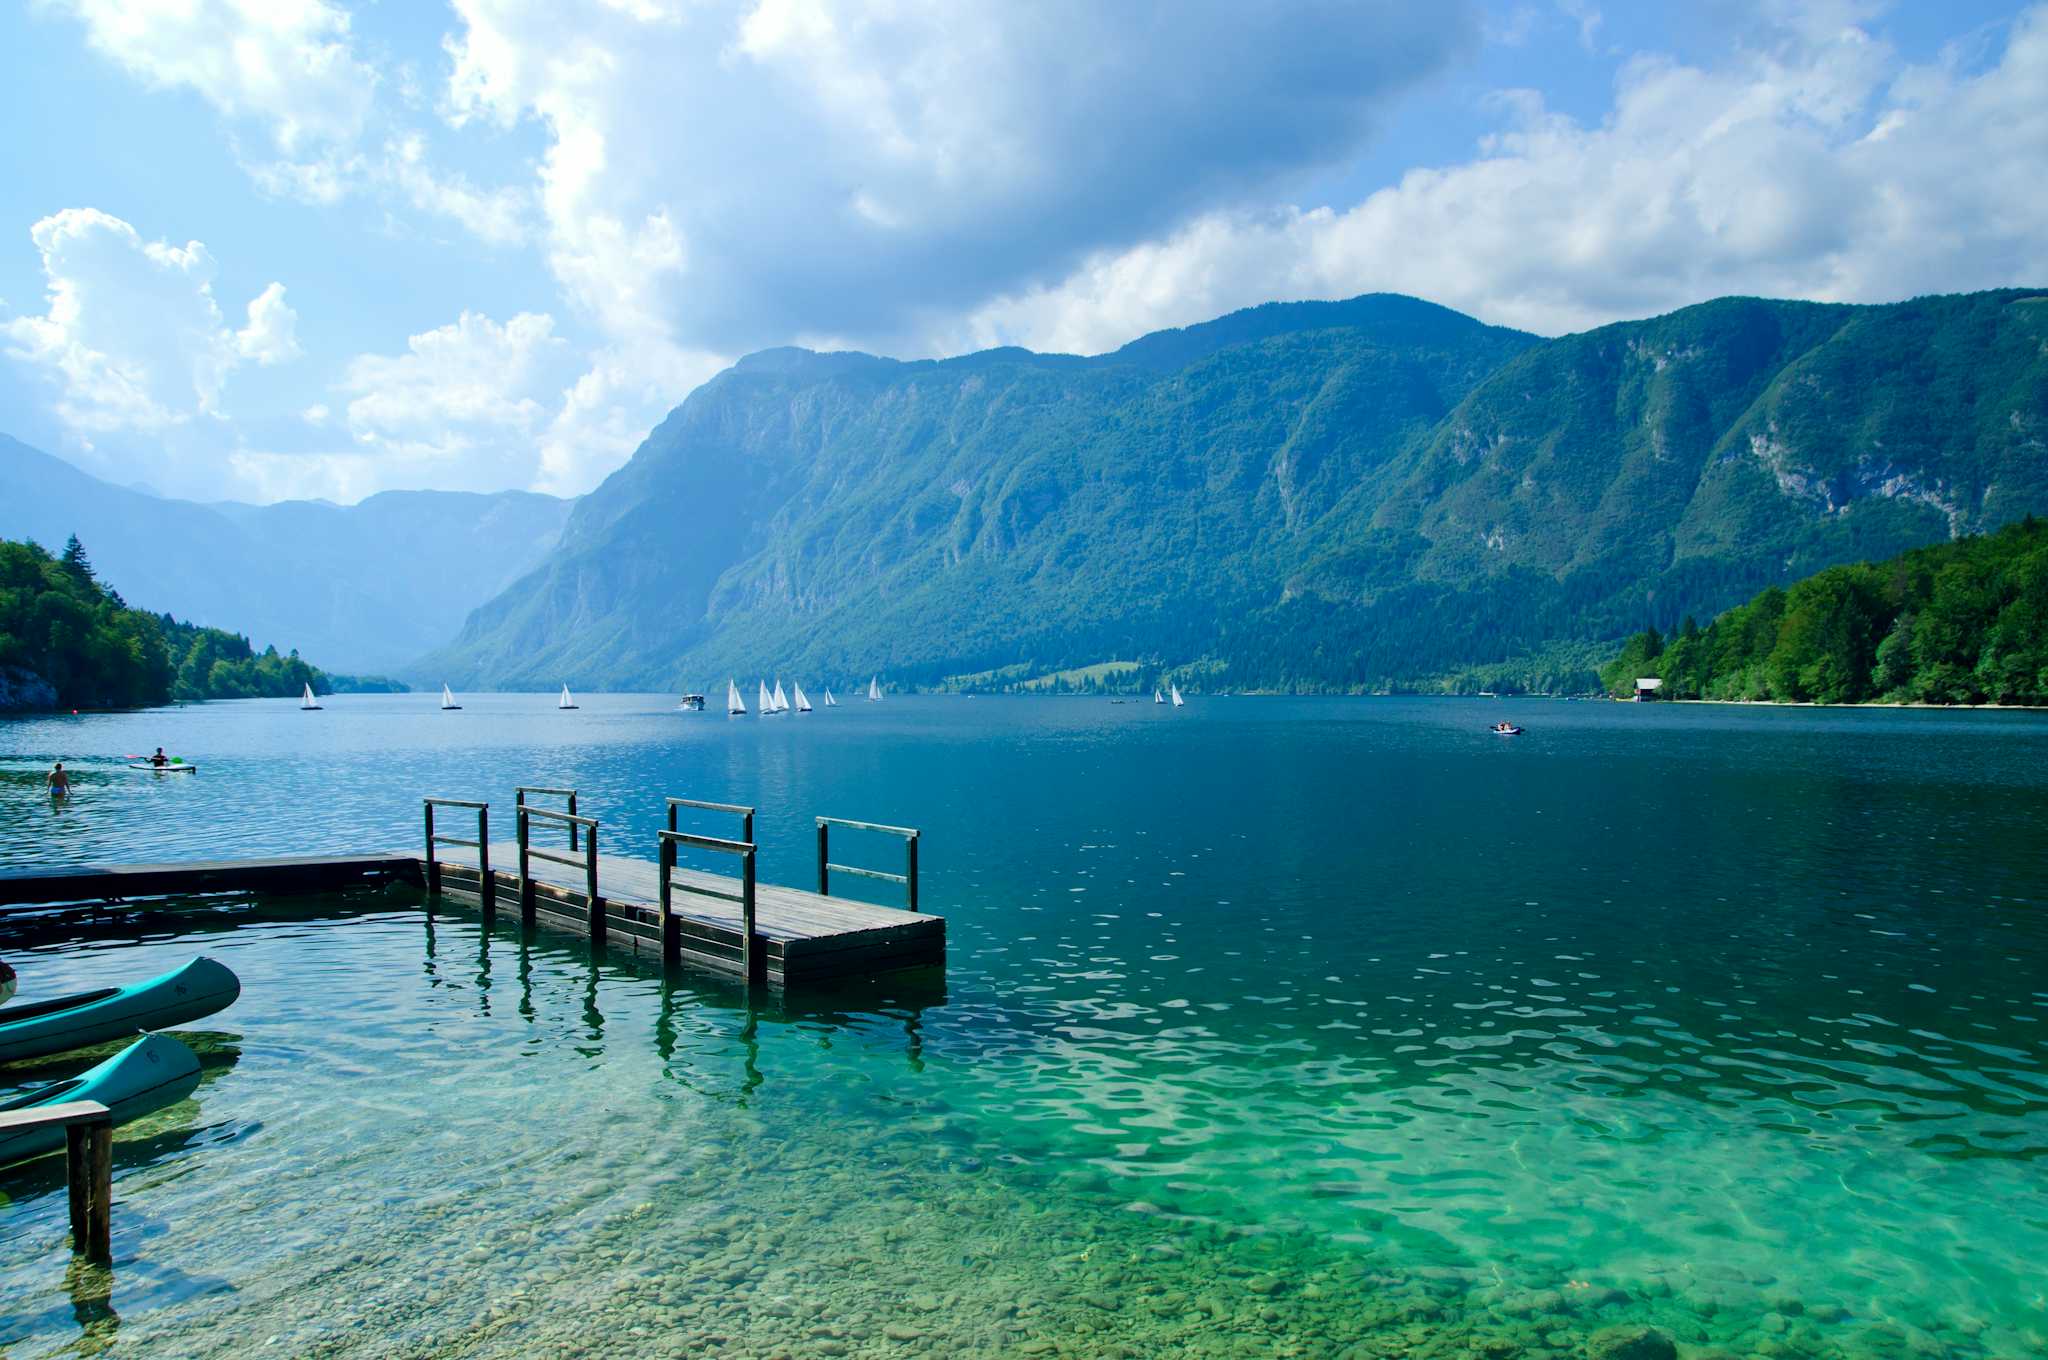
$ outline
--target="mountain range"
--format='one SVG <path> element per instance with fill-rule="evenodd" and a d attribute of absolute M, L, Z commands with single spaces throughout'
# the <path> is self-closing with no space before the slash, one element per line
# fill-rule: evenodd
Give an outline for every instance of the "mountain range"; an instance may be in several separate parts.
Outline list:
<path fill-rule="evenodd" d="M 1553 340 L 1499 328 L 1413 298 L 1377 294 L 1337 303 L 1270 304 L 1086 358 L 1002 349 L 934 362 L 782 349 L 748 356 L 689 395 L 605 484 L 575 504 L 546 558 L 471 615 L 454 641 L 414 669 L 470 686 L 706 687 L 726 675 L 777 671 L 843 683 L 882 670 L 901 683 L 997 686 L 1114 659 L 1136 659 L 1211 688 L 1384 689 L 1725 608 L 1768 584 L 1997 526 L 2048 506 L 2048 294 L 2010 290 L 1865 306 L 1729 298 Z"/>
<path fill-rule="evenodd" d="M 293 649 L 324 667 L 355 671 L 395 671 L 454 636 L 467 614 L 542 561 L 559 536 L 572 502 L 530 493 L 387 492 L 346 507 L 306 500 L 262 506 L 169 499 L 102 481 L 57 458 L 0 434 L 0 539 L 33 539 L 54 550 L 76 533 L 103 579 L 133 605 L 252 637 L 256 645 Z"/>

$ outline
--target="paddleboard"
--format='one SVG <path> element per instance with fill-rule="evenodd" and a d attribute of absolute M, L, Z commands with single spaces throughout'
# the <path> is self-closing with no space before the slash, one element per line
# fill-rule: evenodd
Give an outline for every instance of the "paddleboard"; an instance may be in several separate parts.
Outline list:
<path fill-rule="evenodd" d="M 159 773 L 184 772 L 196 771 L 196 764 L 190 763 L 174 763 L 158 766 L 147 763 L 132 763 L 127 767 L 134 770 L 149 771 Z"/>

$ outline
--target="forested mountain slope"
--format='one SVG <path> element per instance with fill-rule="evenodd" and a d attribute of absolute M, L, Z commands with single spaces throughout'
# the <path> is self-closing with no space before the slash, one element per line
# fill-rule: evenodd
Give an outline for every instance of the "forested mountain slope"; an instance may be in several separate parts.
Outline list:
<path fill-rule="evenodd" d="M 713 676 L 775 669 L 842 680 L 882 669 L 911 684 L 991 671 L 1003 679 L 1117 658 L 1155 659 L 1206 685 L 1371 689 L 1719 608 L 1833 562 L 1878 557 L 2048 508 L 2048 298 L 2006 291 L 1862 308 L 1733 298 L 1548 342 L 1393 295 L 1259 308 L 1088 359 L 1007 350 L 920 363 L 782 349 L 748 357 L 689 396 L 619 472 L 577 506 L 550 560 L 472 616 L 457 643 L 430 664 L 470 684 L 707 685 Z"/>

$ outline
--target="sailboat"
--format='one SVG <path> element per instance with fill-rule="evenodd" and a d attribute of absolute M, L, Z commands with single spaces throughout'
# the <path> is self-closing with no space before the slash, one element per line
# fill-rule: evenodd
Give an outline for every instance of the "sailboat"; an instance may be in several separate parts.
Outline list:
<path fill-rule="evenodd" d="M 838 706 L 835 698 L 828 687 L 824 693 L 824 706 L 829 707 Z"/>
<path fill-rule="evenodd" d="M 727 703 L 728 716 L 743 715 L 747 712 L 735 679 L 729 679 Z"/>
<path fill-rule="evenodd" d="M 772 697 L 777 712 L 788 712 L 791 706 L 778 678 Z"/>
<path fill-rule="evenodd" d="M 1167 702 L 1163 693 L 1156 687 L 1153 701 L 1155 705 L 1162 705 Z"/>
<path fill-rule="evenodd" d="M 800 683 L 792 682 L 793 686 L 795 710 L 800 713 L 807 713 L 812 711 L 812 706 L 802 690 Z"/>
<path fill-rule="evenodd" d="M 759 716 L 771 716 L 778 712 L 764 681 L 758 683 L 757 690 L 757 708 Z"/>
<path fill-rule="evenodd" d="M 871 702 L 881 701 L 882 696 L 878 682 L 878 676 L 872 678 L 866 698 Z"/>
<path fill-rule="evenodd" d="M 441 699 L 440 708 L 444 711 L 458 711 L 463 707 L 454 701 L 454 697 L 449 687 L 444 683 Z"/>
<path fill-rule="evenodd" d="M 562 690 L 557 707 L 561 710 L 572 710 L 580 707 L 572 697 L 569 687 L 565 684 Z"/>
<path fill-rule="evenodd" d="M 310 683 L 304 686 L 302 700 L 299 706 L 302 711 L 319 711 L 323 706 L 317 701 Z"/>
<path fill-rule="evenodd" d="M 1184 706 L 1184 700 L 1181 692 L 1176 685 L 1170 685 L 1171 697 L 1171 702 L 1172 706 L 1177 707 Z"/>

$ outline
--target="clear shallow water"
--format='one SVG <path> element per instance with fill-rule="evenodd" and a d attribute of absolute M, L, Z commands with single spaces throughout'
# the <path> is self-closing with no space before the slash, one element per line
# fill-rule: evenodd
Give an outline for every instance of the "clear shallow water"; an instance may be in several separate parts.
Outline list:
<path fill-rule="evenodd" d="M 942 997 L 894 988 L 759 1003 L 701 978 L 662 979 L 559 937 L 485 933 L 460 911 L 427 921 L 408 896 L 209 911 L 213 934 L 173 938 L 162 918 L 0 934 L 29 997 L 152 972 L 204 949 L 243 974 L 244 999 L 200 1030 L 210 1074 L 198 1097 L 122 1138 L 113 1277 L 68 1266 L 55 1173 L 0 1178 L 0 1341 L 13 1353 L 226 1354 L 274 1339 L 282 1354 L 1052 1354 L 1575 1354 L 1607 1327 L 1650 1324 L 1706 1354 L 2029 1356 L 2048 1348 L 2048 1183 L 2047 724 L 2031 716 L 1402 700 L 1196 700 L 1180 713 L 1086 700 L 909 699 L 775 722 L 677 714 L 660 700 L 600 695 L 561 715 L 541 696 L 484 696 L 445 716 L 423 695 L 338 700 L 318 716 L 263 702 L 0 726 L 0 863 L 411 846 L 422 792 L 491 798 L 506 818 L 514 782 L 576 784 L 614 851 L 651 843 L 663 793 L 759 804 L 765 879 L 804 882 L 814 812 L 923 826 L 926 903 L 949 916 L 951 960 Z M 161 779 L 92 763 L 160 743 L 204 768 Z M 38 773 L 56 755 L 85 768 L 71 804 L 52 810 Z M 1499 715 L 1531 728 L 1511 742 L 1483 731 Z"/>

